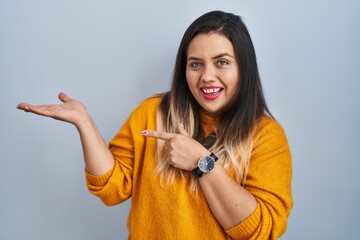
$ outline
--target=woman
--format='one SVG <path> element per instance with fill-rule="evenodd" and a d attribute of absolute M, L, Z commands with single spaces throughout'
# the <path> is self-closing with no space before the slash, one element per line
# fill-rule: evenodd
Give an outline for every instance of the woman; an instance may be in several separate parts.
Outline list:
<path fill-rule="evenodd" d="M 286 231 L 288 217 L 293 203 L 291 192 L 291 155 L 284 131 L 271 115 L 264 99 L 257 67 L 255 52 L 248 32 L 240 17 L 219 11 L 214 11 L 203 15 L 193 22 L 184 34 L 177 55 L 172 85 L 169 92 L 147 99 L 134 110 L 120 130 L 111 141 L 108 148 L 83 104 L 62 93 L 58 97 L 64 104 L 35 106 L 24 103 L 18 105 L 19 109 L 71 123 L 76 126 L 81 138 L 84 154 L 87 185 L 91 193 L 95 194 L 107 205 L 114 205 L 122 202 L 132 196 L 132 204 L 128 219 L 129 239 L 276 239 Z"/>

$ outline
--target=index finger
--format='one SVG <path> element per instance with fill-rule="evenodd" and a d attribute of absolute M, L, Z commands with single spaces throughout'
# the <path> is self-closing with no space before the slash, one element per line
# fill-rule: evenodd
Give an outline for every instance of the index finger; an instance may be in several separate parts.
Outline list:
<path fill-rule="evenodd" d="M 173 133 L 161 132 L 162 131 L 150 130 L 143 130 L 145 131 L 141 131 L 141 133 L 142 135 L 147 137 L 151 137 L 163 140 L 171 140 L 171 139 L 174 135 Z"/>

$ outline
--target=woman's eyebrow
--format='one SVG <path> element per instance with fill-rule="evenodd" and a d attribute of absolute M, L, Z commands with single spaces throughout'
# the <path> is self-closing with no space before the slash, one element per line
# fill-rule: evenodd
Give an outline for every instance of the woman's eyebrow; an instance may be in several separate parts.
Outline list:
<path fill-rule="evenodd" d="M 191 56 L 187 58 L 187 61 L 194 60 L 202 60 L 200 58 Z"/>
<path fill-rule="evenodd" d="M 230 54 L 225 52 L 226 53 L 221 53 L 213 57 L 212 58 L 212 59 L 216 59 L 227 56 L 234 59 L 235 57 Z M 191 56 L 190 55 L 187 59 L 187 61 L 194 60 L 200 60 L 202 59 L 197 57 Z"/>
<path fill-rule="evenodd" d="M 232 58 L 236 58 L 230 54 L 225 52 L 226 53 L 221 53 L 212 58 L 213 59 L 215 59 L 227 56 Z"/>

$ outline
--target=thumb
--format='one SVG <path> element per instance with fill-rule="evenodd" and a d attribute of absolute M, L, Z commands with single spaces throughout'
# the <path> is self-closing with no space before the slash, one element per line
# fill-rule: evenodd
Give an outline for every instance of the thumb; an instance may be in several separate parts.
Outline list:
<path fill-rule="evenodd" d="M 178 126 L 178 132 L 182 135 L 189 136 L 190 138 L 190 136 L 186 130 L 185 129 L 182 123 L 181 122 Z"/>
<path fill-rule="evenodd" d="M 62 92 L 60 94 L 59 92 L 58 98 L 64 103 L 69 101 L 72 100 L 69 96 Z"/>

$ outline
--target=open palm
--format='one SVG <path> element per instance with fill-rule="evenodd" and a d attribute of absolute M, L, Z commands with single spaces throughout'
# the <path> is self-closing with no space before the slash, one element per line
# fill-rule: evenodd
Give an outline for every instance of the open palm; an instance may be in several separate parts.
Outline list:
<path fill-rule="evenodd" d="M 59 120 L 71 123 L 76 125 L 83 119 L 87 116 L 87 112 L 85 106 L 80 102 L 76 100 L 72 99 L 64 93 L 59 93 L 58 98 L 64 103 L 60 104 L 34 105 L 26 103 L 21 103 L 16 107 L 21 110 L 22 110 L 43 116 L 50 117 Z"/>

